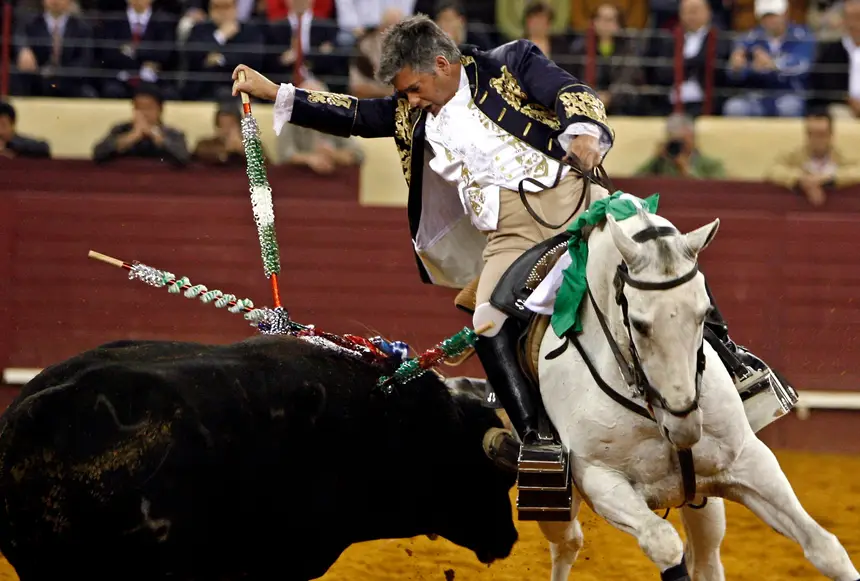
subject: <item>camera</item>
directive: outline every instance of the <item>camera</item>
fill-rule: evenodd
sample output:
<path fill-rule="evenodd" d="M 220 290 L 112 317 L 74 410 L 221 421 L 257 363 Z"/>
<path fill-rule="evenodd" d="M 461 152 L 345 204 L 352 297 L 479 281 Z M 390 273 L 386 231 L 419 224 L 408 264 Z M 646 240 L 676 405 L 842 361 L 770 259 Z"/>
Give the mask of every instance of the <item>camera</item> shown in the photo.
<path fill-rule="evenodd" d="M 666 146 L 666 152 L 670 157 L 674 158 L 678 156 L 682 151 L 684 147 L 683 141 L 676 139 L 668 142 Z"/>

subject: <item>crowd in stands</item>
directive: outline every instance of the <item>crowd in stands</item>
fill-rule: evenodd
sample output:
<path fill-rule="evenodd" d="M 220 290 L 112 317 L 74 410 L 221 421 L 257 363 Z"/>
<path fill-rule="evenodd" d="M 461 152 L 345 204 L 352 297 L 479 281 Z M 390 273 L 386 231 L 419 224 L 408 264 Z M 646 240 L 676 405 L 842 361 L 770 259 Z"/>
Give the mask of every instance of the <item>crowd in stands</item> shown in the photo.
<path fill-rule="evenodd" d="M 702 114 L 741 117 L 806 117 L 810 143 L 814 143 L 813 130 L 832 134 L 833 118 L 860 117 L 860 0 L 16 0 L 13 21 L 11 91 L 13 95 L 132 99 L 133 120 L 113 129 L 92 153 L 101 162 L 123 155 L 163 157 L 179 166 L 193 159 L 213 164 L 243 161 L 235 98 L 218 109 L 213 137 L 191 150 L 180 133 L 160 123 L 162 107 L 171 100 L 224 101 L 229 97 L 231 70 L 241 62 L 258 69 L 275 80 L 290 81 L 299 66 L 303 85 L 370 98 L 391 94 L 392 88 L 374 79 L 383 30 L 414 12 L 429 13 L 454 40 L 488 49 L 513 39 L 528 38 L 558 64 L 597 90 L 610 115 L 667 116 L 667 135 L 655 158 L 641 167 L 641 174 L 675 174 L 706 178 L 724 177 L 722 165 L 695 148 L 695 119 Z M 349 140 L 336 140 L 307 132 L 287 130 L 274 155 L 279 162 L 303 164 L 324 174 L 341 164 L 361 163 L 361 151 Z M 851 160 L 831 158 L 813 164 L 825 174 L 855 175 L 844 168 Z M 0 135 L 1 152 L 43 151 L 31 143 L 6 139 Z M 811 177 L 801 187 L 813 199 L 821 199 Z M 6 117 L 14 128 L 14 110 L 0 108 L 0 130 Z M 823 156 L 814 146 L 806 155 Z"/>

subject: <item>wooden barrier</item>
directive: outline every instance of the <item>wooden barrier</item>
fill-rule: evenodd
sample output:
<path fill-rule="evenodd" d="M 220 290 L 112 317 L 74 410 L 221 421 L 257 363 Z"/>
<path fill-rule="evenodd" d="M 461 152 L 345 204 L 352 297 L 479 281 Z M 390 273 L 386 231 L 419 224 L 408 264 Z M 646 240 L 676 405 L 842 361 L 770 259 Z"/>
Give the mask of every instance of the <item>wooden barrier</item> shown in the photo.
<path fill-rule="evenodd" d="M 79 161 L 41 162 L 0 161 L 0 246 L 0 363 L 0 367 L 42 367 L 104 342 L 122 338 L 163 338 L 223 343 L 247 337 L 255 331 L 239 316 L 126 279 L 125 273 L 86 258 L 90 248 L 128 261 L 137 260 L 264 305 L 271 301 L 259 254 L 244 171 L 189 168 L 181 172 L 146 162 L 121 162 L 106 168 Z M 860 390 L 860 313 L 857 293 L 860 271 L 855 245 L 860 226 L 860 189 L 836 192 L 823 210 L 812 210 L 803 199 L 784 190 L 757 183 L 668 180 L 616 180 L 619 187 L 640 196 L 661 192 L 661 212 L 686 231 L 719 217 L 722 225 L 715 241 L 702 255 L 702 267 L 729 322 L 732 336 L 776 366 L 802 390 Z M 454 291 L 419 283 L 403 208 L 361 207 L 357 202 L 358 173 L 350 170 L 324 179 L 294 168 L 272 168 L 269 173 L 276 200 L 276 220 L 282 253 L 282 296 L 295 319 L 336 333 L 383 334 L 424 349 L 472 322 L 452 305 Z M 833 448 L 848 445 L 860 452 L 860 442 L 826 442 L 830 429 L 847 431 L 850 412 L 814 412 L 801 431 L 795 418 L 778 421 L 769 438 L 787 447 Z M 476 361 L 471 361 L 453 373 L 482 374 Z"/>

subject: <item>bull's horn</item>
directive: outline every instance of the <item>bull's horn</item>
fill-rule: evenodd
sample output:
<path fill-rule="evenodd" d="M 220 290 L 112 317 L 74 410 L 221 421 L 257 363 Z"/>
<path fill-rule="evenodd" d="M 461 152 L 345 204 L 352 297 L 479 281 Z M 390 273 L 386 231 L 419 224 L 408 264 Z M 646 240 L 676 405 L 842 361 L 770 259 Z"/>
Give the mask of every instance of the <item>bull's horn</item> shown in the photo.
<path fill-rule="evenodd" d="M 496 466 L 506 471 L 516 473 L 518 469 L 518 461 L 520 445 L 516 438 L 510 430 L 495 427 L 489 429 L 485 434 L 483 440 L 483 449 L 488 458 L 492 460 Z"/>

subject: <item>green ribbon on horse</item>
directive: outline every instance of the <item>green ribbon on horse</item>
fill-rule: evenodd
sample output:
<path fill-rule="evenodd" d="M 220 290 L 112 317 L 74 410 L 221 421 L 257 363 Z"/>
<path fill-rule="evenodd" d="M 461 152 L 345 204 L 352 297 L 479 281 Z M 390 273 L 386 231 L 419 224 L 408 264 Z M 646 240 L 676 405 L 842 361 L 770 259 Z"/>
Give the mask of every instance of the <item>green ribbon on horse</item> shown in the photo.
<path fill-rule="evenodd" d="M 640 208 L 651 214 L 656 214 L 660 194 L 654 194 L 644 200 L 627 193 L 617 191 L 610 196 L 594 201 L 585 212 L 578 217 L 567 229 L 573 235 L 568 242 L 568 254 L 572 263 L 562 272 L 563 278 L 555 300 L 551 322 L 553 329 L 558 336 L 562 336 L 572 328 L 577 333 L 582 331 L 580 307 L 587 290 L 586 275 L 586 267 L 588 256 L 588 242 L 583 236 L 583 228 L 596 225 L 603 221 L 610 214 L 618 221 L 634 216 Z"/>

